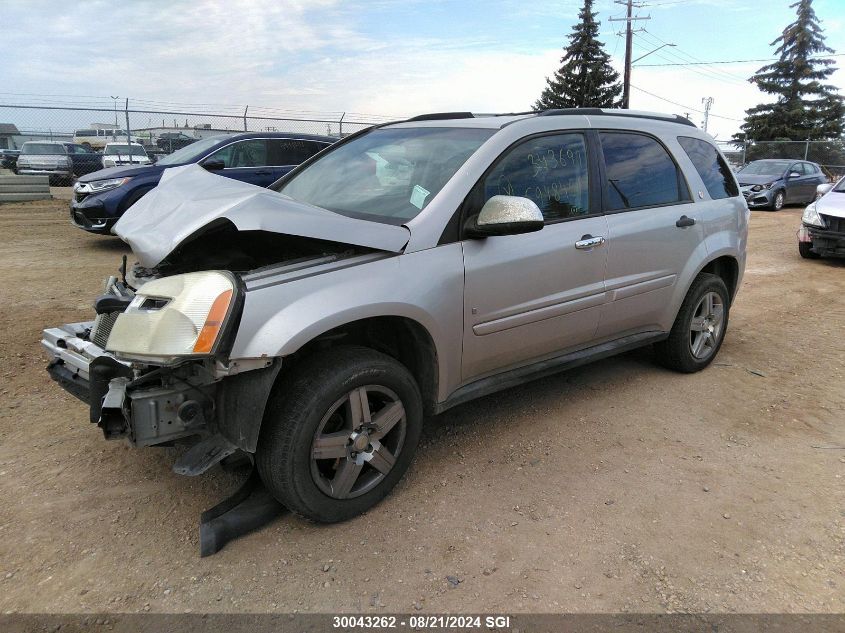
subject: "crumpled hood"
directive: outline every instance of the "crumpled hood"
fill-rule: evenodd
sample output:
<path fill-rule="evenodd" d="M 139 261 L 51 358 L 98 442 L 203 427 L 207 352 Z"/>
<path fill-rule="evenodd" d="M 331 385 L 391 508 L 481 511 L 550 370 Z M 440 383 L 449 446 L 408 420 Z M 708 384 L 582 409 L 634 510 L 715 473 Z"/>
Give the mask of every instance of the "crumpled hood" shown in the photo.
<path fill-rule="evenodd" d="M 841 218 L 845 218 L 845 192 L 840 192 L 830 191 L 815 202 L 817 212 L 824 215 Z"/>
<path fill-rule="evenodd" d="M 774 174 L 768 175 L 750 175 L 752 174 L 745 175 L 741 172 L 736 174 L 737 181 L 743 186 L 761 184 L 767 184 L 781 179 L 782 176 Z"/>
<path fill-rule="evenodd" d="M 404 227 L 349 218 L 321 208 L 298 202 L 271 190 L 210 173 L 200 166 L 192 164 L 165 170 L 158 185 L 126 211 L 113 228 L 113 232 L 130 245 L 140 264 L 145 267 L 155 267 L 187 238 L 215 220 L 224 219 L 231 221 L 239 231 L 264 231 L 330 241 L 392 252 L 400 252 L 409 241 L 410 231 Z"/>

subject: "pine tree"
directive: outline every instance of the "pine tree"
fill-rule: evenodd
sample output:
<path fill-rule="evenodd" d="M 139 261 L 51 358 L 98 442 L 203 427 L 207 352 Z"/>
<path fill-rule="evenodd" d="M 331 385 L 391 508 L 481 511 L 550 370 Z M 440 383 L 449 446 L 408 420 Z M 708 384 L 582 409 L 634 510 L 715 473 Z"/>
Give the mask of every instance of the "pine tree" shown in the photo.
<path fill-rule="evenodd" d="M 760 90 L 777 97 L 776 101 L 756 106 L 746 111 L 746 121 L 741 127 L 743 132 L 735 136 L 737 140 L 772 140 L 776 139 L 805 140 L 833 139 L 842 135 L 845 124 L 845 107 L 836 87 L 823 82 L 836 70 L 832 59 L 813 56 L 836 52 L 826 45 L 824 35 L 812 6 L 812 0 L 797 0 L 790 8 L 796 8 L 797 20 L 784 29 L 783 33 L 769 45 L 778 47 L 775 52 L 779 60 L 758 70 L 749 81 L 757 85 Z"/>
<path fill-rule="evenodd" d="M 573 28 L 569 36 L 570 41 L 561 60 L 562 66 L 551 78 L 547 78 L 547 86 L 534 106 L 536 110 L 560 108 L 595 107 L 616 107 L 622 88 L 619 79 L 619 75 L 610 64 L 610 56 L 604 51 L 603 44 L 597 39 L 600 23 L 595 20 L 596 13 L 592 11 L 593 0 L 584 0 L 584 5 L 579 14 L 579 21 Z"/>

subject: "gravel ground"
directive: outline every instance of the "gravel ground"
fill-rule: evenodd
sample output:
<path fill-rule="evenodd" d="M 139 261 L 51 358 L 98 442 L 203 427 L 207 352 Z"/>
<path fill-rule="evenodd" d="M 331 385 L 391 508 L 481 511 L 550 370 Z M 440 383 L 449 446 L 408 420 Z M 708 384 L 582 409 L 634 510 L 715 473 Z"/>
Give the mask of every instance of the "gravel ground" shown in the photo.
<path fill-rule="evenodd" d="M 430 421 L 411 472 L 387 500 L 364 516 L 340 525 L 317 526 L 289 514 L 205 560 L 198 557 L 198 513 L 219 501 L 243 476 L 218 470 L 192 480 L 169 471 L 177 449 L 130 449 L 122 443 L 104 441 L 82 405 L 49 381 L 39 343 L 41 328 L 91 317 L 90 304 L 105 276 L 114 272 L 126 247 L 116 239 L 87 235 L 69 225 L 64 201 L 0 206 L 0 376 L 0 495 L 7 500 L 0 515 L 0 609 L 4 612 L 180 612 L 187 611 L 510 612 L 840 612 L 845 610 L 845 446 L 843 368 L 845 361 L 845 266 L 842 262 L 800 260 L 794 240 L 801 210 L 753 214 L 748 268 L 723 349 L 712 368 L 695 375 L 677 375 L 654 366 L 649 350 L 637 351 L 491 396 Z"/>

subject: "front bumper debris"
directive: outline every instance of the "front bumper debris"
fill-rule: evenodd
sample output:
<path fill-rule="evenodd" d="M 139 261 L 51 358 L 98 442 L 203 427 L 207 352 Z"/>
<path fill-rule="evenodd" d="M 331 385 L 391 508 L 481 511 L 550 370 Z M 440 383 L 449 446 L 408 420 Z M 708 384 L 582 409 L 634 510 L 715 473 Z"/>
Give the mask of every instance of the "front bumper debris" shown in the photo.
<path fill-rule="evenodd" d="M 191 476 L 199 475 L 218 463 L 251 462 L 267 396 L 281 365 L 269 360 L 232 363 L 216 373 L 200 362 L 192 361 L 173 368 L 153 367 L 122 361 L 95 343 L 101 323 L 92 321 L 45 329 L 42 335 L 42 346 L 50 360 L 48 371 L 52 378 L 75 396 L 89 405 L 91 422 L 98 424 L 107 439 L 125 438 L 134 446 L 165 445 L 187 437 L 196 442 L 174 463 L 174 472 Z M 284 512 L 284 507 L 265 489 L 253 465 L 251 475 L 238 490 L 200 516 L 200 556 L 208 556 L 220 550 L 228 541 L 259 528 Z"/>
<path fill-rule="evenodd" d="M 125 361 L 121 361 L 88 339 L 95 322 L 71 324 L 43 330 L 42 345 L 49 357 L 48 374 L 70 393 L 89 405 L 90 420 L 101 428 L 106 439 L 126 438 L 134 447 L 166 444 L 185 437 L 210 435 L 208 420 L 213 415 L 216 380 L 202 371 L 200 365 L 195 363 L 168 370 L 147 368 L 146 374 Z"/>
<path fill-rule="evenodd" d="M 845 257 L 845 218 L 838 223 L 832 222 L 826 218 L 828 225 L 827 229 L 811 225 L 803 224 L 798 232 L 798 241 L 811 244 L 811 251 L 823 257 Z"/>

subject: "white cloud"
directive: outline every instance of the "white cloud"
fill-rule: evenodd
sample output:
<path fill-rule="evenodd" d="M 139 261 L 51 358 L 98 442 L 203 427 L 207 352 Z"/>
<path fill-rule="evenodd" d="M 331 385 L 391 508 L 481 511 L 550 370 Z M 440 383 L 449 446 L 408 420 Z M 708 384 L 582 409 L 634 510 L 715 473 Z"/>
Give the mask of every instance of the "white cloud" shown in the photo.
<path fill-rule="evenodd" d="M 5 63 L 0 69 L 0 91 L 45 94 L 101 95 L 110 107 L 110 93 L 161 102 L 197 104 L 257 104 L 286 110 L 347 111 L 399 116 L 439 110 L 518 111 L 529 109 L 545 85 L 545 78 L 559 66 L 560 46 L 538 50 L 527 47 L 530 37 L 502 28 L 501 32 L 467 29 L 467 35 L 458 39 L 394 36 L 388 26 L 369 36 L 362 31 L 361 6 L 338 0 L 246 0 L 152 3 L 75 2 L 58 4 L 42 1 L 0 3 L 0 23 L 10 24 L 3 46 L 28 64 Z M 751 75 L 760 63 L 714 67 L 634 67 L 633 85 L 683 105 L 677 106 L 634 90 L 631 97 L 631 107 L 675 113 L 702 108 L 701 97 L 714 96 L 713 114 L 742 120 L 745 109 L 765 100 L 755 87 L 742 79 Z M 540 20 L 571 21 L 581 0 L 531 5 L 518 0 L 504 0 L 503 12 L 530 14 Z M 443 16 L 450 14 L 448 4 L 439 0 L 414 0 L 400 4 L 408 12 L 438 9 Z M 739 122 L 712 117 L 710 131 L 725 139 L 738 129 Z M 724 10 L 739 7 L 733 0 L 699 0 L 692 2 Z M 368 9 L 386 10 L 397 7 L 397 0 L 373 0 Z M 714 51 L 697 53 L 707 60 L 720 56 Z M 845 83 L 845 71 L 838 72 L 835 83 Z M 561 45 L 569 30 L 561 28 Z M 598 9 L 613 8 L 608 0 Z M 699 123 L 701 116 L 692 112 L 692 119 Z M 831 19 L 833 32 L 839 26 Z"/>

